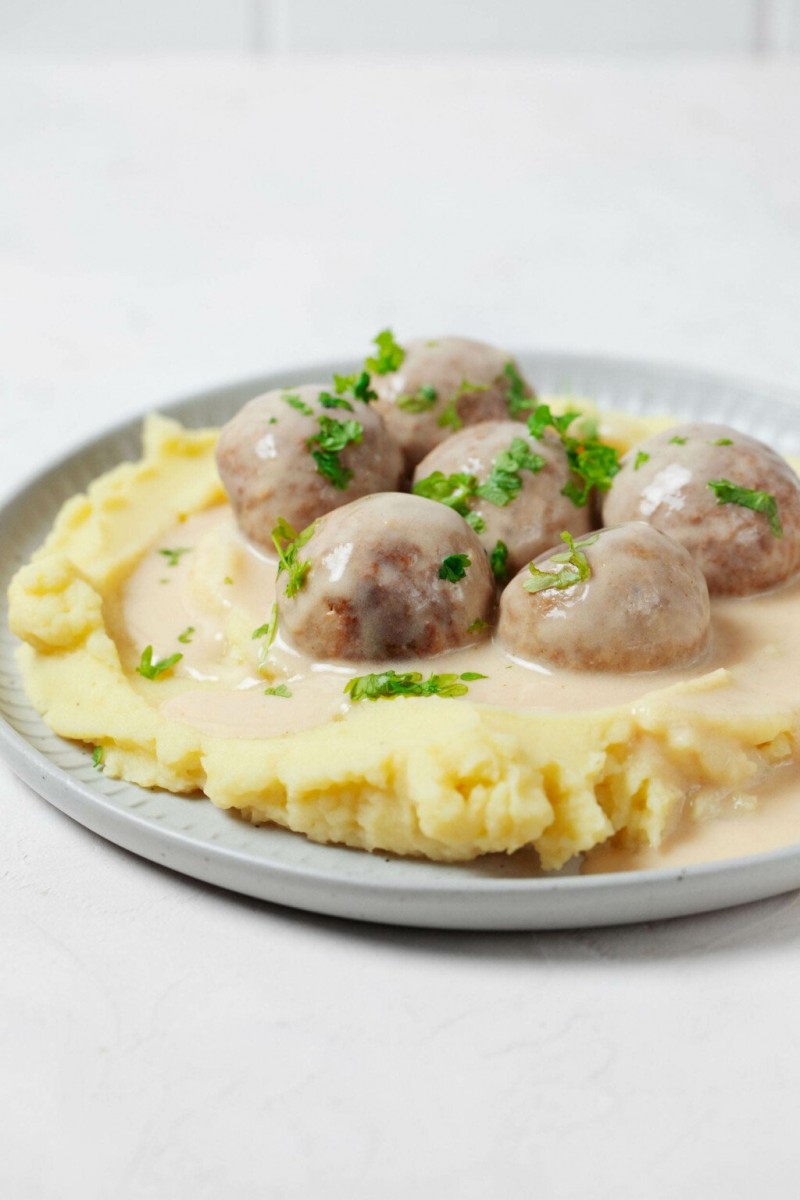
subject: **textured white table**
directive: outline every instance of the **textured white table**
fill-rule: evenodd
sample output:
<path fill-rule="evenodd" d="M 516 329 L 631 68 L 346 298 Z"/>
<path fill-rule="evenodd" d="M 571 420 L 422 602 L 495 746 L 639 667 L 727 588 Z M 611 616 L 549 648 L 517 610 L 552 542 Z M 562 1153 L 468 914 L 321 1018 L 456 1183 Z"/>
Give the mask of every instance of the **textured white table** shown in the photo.
<path fill-rule="evenodd" d="M 7 491 L 48 459 L 120 418 L 191 390 L 316 357 L 361 355 L 374 331 L 390 322 L 400 335 L 464 332 L 513 346 L 556 347 L 662 359 L 799 386 L 797 283 L 800 278 L 800 65 L 538 66 L 519 62 L 431 66 L 155 62 L 66 67 L 28 65 L 0 69 L 0 480 Z M 794 1196 L 800 905 L 793 895 L 726 913 L 628 930 L 499 936 L 405 932 L 301 915 L 218 892 L 129 856 L 59 815 L 0 766 L 0 998 L 0 1193 L 9 1200 L 310 1197 L 545 1197 Z"/>

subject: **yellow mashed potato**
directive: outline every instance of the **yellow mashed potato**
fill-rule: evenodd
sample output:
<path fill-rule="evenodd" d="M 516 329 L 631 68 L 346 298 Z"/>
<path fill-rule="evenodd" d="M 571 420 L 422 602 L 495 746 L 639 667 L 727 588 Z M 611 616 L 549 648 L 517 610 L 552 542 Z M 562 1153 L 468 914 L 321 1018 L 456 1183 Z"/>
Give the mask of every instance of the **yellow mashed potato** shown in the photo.
<path fill-rule="evenodd" d="M 46 542 L 13 580 L 9 592 L 11 629 L 22 641 L 18 660 L 29 698 L 51 728 L 61 736 L 103 748 L 105 774 L 177 793 L 203 792 L 221 809 L 233 809 L 252 822 L 275 822 L 317 841 L 453 861 L 533 846 L 548 870 L 615 837 L 617 845 L 658 847 L 687 808 L 714 810 L 722 798 L 748 803 L 753 789 L 777 765 L 797 757 L 797 706 L 769 699 L 769 688 L 754 694 L 722 664 L 683 680 L 672 677 L 626 702 L 574 711 L 544 711 L 481 703 L 475 687 L 465 699 L 405 698 L 342 707 L 322 725 L 272 737 L 223 736 L 188 720 L 171 718 L 163 700 L 199 686 L 190 677 L 144 680 L 111 630 L 110 614 L 118 610 L 121 589 L 143 559 L 177 524 L 226 503 L 214 462 L 215 430 L 187 431 L 174 421 L 154 416 L 146 421 L 142 461 L 121 465 L 64 505 Z M 669 422 L 606 414 L 600 435 L 622 450 Z M 228 659 L 252 660 L 252 625 L 232 608 L 227 610 L 224 644 Z"/>

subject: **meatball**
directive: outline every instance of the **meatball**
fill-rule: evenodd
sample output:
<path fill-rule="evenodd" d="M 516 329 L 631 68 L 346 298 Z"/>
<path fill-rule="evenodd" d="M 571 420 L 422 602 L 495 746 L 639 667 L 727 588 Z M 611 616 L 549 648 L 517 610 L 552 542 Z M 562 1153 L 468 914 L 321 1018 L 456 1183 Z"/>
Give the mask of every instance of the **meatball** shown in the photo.
<path fill-rule="evenodd" d="M 533 390 L 520 375 L 514 358 L 503 350 L 478 341 L 451 336 L 432 340 L 413 340 L 406 345 L 404 359 L 398 370 L 384 375 L 372 375 L 372 386 L 379 396 L 375 405 L 404 452 L 408 472 L 433 448 L 462 426 L 488 420 L 502 420 L 511 415 L 524 417 L 532 405 Z"/>
<path fill-rule="evenodd" d="M 470 519 L 484 546 L 496 564 L 501 583 L 552 545 L 561 531 L 566 530 L 576 536 L 588 532 L 592 526 L 588 506 L 578 507 L 561 492 L 572 476 L 561 440 L 549 429 L 539 441 L 532 437 L 523 426 L 514 421 L 482 422 L 460 431 L 430 452 L 417 467 L 414 476 L 414 488 L 427 495 L 432 484 L 426 482 L 436 471 L 447 477 L 458 474 L 471 475 L 484 490 L 485 496 L 476 494 L 464 504 L 474 515 Z"/>
<path fill-rule="evenodd" d="M 689 423 L 665 430 L 633 447 L 622 460 L 622 467 L 603 503 L 603 517 L 606 524 L 642 519 L 686 546 L 702 569 L 712 594 L 746 595 L 767 589 L 788 579 L 800 566 L 800 481 L 786 462 L 768 446 L 731 428 L 719 424 Z"/>
<path fill-rule="evenodd" d="M 698 659 L 706 649 L 709 636 L 710 602 L 704 576 L 687 549 L 644 522 L 634 522 L 598 531 L 587 538 L 539 557 L 533 566 L 541 572 L 553 572 L 553 584 L 525 567 L 508 585 L 500 602 L 499 637 L 509 651 L 521 658 L 567 669 L 632 673 L 687 665 Z"/>
<path fill-rule="evenodd" d="M 477 536 L 457 513 L 432 501 L 405 494 L 383 493 L 361 498 L 322 517 L 307 543 L 298 552 L 298 562 L 311 564 L 293 585 L 290 571 L 279 576 L 278 601 L 280 627 L 297 648 L 316 659 L 358 661 L 433 656 L 478 641 L 491 618 L 494 601 L 494 581 L 486 556 Z"/>
<path fill-rule="evenodd" d="M 320 384 L 271 391 L 250 401 L 222 428 L 217 449 L 217 465 L 242 533 L 254 544 L 272 550 L 271 533 L 280 516 L 299 531 L 327 512 L 370 493 L 397 489 L 404 471 L 401 450 L 376 412 L 360 400 L 346 401 L 332 395 Z"/>

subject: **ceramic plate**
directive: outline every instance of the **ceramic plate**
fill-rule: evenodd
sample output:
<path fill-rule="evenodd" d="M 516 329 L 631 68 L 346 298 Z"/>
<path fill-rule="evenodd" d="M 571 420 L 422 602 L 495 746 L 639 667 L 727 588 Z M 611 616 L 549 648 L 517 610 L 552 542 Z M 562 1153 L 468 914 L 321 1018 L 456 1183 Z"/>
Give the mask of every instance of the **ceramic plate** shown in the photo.
<path fill-rule="evenodd" d="M 466 865 L 442 865 L 311 844 L 302 837 L 273 827 L 251 827 L 207 803 L 109 780 L 93 768 L 88 750 L 53 735 L 26 701 L 15 666 L 14 641 L 7 629 L 5 595 L 9 579 L 45 536 L 61 503 L 120 460 L 139 457 L 140 420 L 114 428 L 44 471 L 0 510 L 0 589 L 3 599 L 0 633 L 0 744 L 8 761 L 20 777 L 56 807 L 101 836 L 141 856 L 198 879 L 265 900 L 321 913 L 393 924 L 464 929 L 540 929 L 606 925 L 686 915 L 771 896 L 800 886 L 800 847 L 706 865 L 589 877 L 566 873 L 549 878 L 532 876 L 520 857 L 495 856 Z M 800 396 L 664 367 L 565 355 L 519 354 L 519 359 L 541 393 L 569 393 L 636 413 L 669 412 L 682 419 L 720 420 L 753 434 L 788 454 L 800 454 Z M 160 408 L 192 426 L 221 423 L 261 390 L 324 379 L 353 365 L 325 363 L 220 389 Z"/>

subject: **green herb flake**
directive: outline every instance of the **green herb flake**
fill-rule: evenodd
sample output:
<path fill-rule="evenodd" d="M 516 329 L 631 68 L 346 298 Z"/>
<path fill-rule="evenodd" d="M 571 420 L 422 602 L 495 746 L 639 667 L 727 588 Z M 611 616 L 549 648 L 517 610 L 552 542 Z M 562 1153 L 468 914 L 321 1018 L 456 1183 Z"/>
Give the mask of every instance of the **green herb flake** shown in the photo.
<path fill-rule="evenodd" d="M 438 578 L 454 583 L 458 582 L 466 576 L 467 569 L 471 564 L 471 560 L 468 554 L 462 553 L 458 553 L 446 556 L 438 570 Z"/>
<path fill-rule="evenodd" d="M 290 599 L 301 590 L 311 566 L 310 560 L 299 560 L 299 552 L 308 542 L 316 530 L 316 521 L 298 534 L 283 518 L 279 518 L 277 524 L 272 531 L 271 537 L 278 556 L 278 577 L 285 570 L 288 575 L 285 593 Z"/>
<path fill-rule="evenodd" d="M 153 662 L 153 645 L 147 645 L 142 653 L 140 662 L 137 668 L 138 673 L 145 678 L 153 680 L 159 677 L 173 668 L 184 656 L 179 652 L 164 659 Z"/>
<path fill-rule="evenodd" d="M 343 409 L 350 412 L 354 412 L 354 407 L 350 401 L 339 395 L 334 395 L 326 391 L 322 391 L 318 398 L 322 407 L 326 409 Z"/>
<path fill-rule="evenodd" d="M 377 394 L 371 387 L 371 379 L 369 373 L 365 370 L 348 375 L 333 374 L 334 385 L 337 396 L 341 399 L 357 400 L 366 403 L 377 398 Z"/>
<path fill-rule="evenodd" d="M 233 585 L 233 578 L 229 576 L 225 576 L 223 580 L 224 585 L 231 586 Z"/>
<path fill-rule="evenodd" d="M 517 418 L 533 408 L 535 401 L 534 397 L 527 394 L 527 386 L 513 361 L 507 361 L 503 368 L 503 374 L 508 384 L 506 395 L 510 417 Z"/>
<path fill-rule="evenodd" d="M 486 675 L 476 672 L 464 672 L 458 677 L 465 682 L 470 682 L 488 678 Z"/>
<path fill-rule="evenodd" d="M 105 760 L 105 750 L 103 746 L 99 745 L 94 747 L 92 754 L 92 765 L 94 769 L 101 770 L 104 768 Z"/>
<path fill-rule="evenodd" d="M 509 552 L 507 545 L 502 541 L 498 540 L 494 548 L 489 555 L 489 560 L 492 571 L 496 580 L 502 584 L 507 581 L 509 574 L 508 562 Z"/>
<path fill-rule="evenodd" d="M 192 640 L 193 635 L 196 631 L 194 626 L 188 626 L 182 633 L 178 635 L 177 640 L 183 644 L 189 644 Z"/>
<path fill-rule="evenodd" d="M 453 396 L 440 414 L 437 420 L 437 425 L 441 428 L 451 428 L 455 431 L 459 430 L 463 427 L 463 423 L 457 412 L 457 397 Z"/>
<path fill-rule="evenodd" d="M 486 527 L 486 523 L 482 516 L 478 512 L 470 511 L 466 515 L 465 519 L 475 532 L 479 534 L 485 531 Z"/>
<path fill-rule="evenodd" d="M 475 494 L 496 506 L 505 507 L 517 496 L 523 485 L 519 472 L 526 469 L 533 473 L 538 473 L 545 465 L 545 460 L 542 456 L 532 453 L 524 438 L 514 438 L 508 450 L 500 452 L 495 458 L 489 475 L 485 481 L 477 487 Z"/>
<path fill-rule="evenodd" d="M 281 394 L 281 399 L 287 404 L 305 416 L 313 416 L 314 412 L 313 408 L 302 400 L 300 396 L 295 393 L 286 392 Z"/>
<path fill-rule="evenodd" d="M 365 700 L 374 701 L 384 698 L 391 699 L 400 696 L 438 696 L 448 698 L 465 695 L 468 691 L 465 681 L 470 681 L 479 677 L 477 673 L 467 672 L 461 675 L 453 674 L 432 674 L 425 680 L 420 672 L 399 673 L 391 670 L 385 672 L 351 678 L 344 687 L 344 692 L 350 696 L 353 703 Z"/>
<path fill-rule="evenodd" d="M 339 490 L 346 490 L 353 476 L 352 470 L 340 463 L 339 454 L 348 444 L 361 444 L 363 437 L 363 426 L 357 420 L 346 420 L 342 421 L 323 415 L 319 419 L 319 432 L 307 440 L 306 444 L 316 464 L 317 471 L 330 481 L 333 487 Z"/>
<path fill-rule="evenodd" d="M 456 473 L 446 476 L 440 471 L 435 471 L 417 482 L 412 489 L 414 494 L 439 502 L 453 509 L 467 519 L 470 512 L 468 501 L 477 493 L 478 481 L 474 475 L 463 473 Z"/>
<path fill-rule="evenodd" d="M 640 467 L 650 460 L 650 456 L 647 452 L 639 451 L 636 456 L 633 466 L 633 471 L 638 471 Z"/>
<path fill-rule="evenodd" d="M 367 371 L 383 376 L 399 369 L 405 358 L 405 351 L 396 341 L 391 329 L 387 328 L 378 333 L 373 340 L 373 344 L 377 347 L 377 355 L 367 358 L 365 364 Z"/>
<path fill-rule="evenodd" d="M 732 445 L 733 443 L 732 439 L 727 437 L 721 437 L 708 442 L 708 444 L 718 446 L 725 446 Z"/>
<path fill-rule="evenodd" d="M 488 622 L 481 618 L 477 618 L 467 629 L 467 633 L 471 634 L 474 633 L 480 633 L 484 631 L 489 627 Z"/>
<path fill-rule="evenodd" d="M 669 439 L 669 444 L 672 444 L 682 446 L 686 444 L 689 439 L 685 436 L 676 435 Z"/>
<path fill-rule="evenodd" d="M 397 402 L 397 406 L 400 410 L 413 414 L 418 414 L 426 412 L 433 408 L 438 398 L 437 390 L 428 385 L 422 385 L 415 394 L 402 396 Z"/>
<path fill-rule="evenodd" d="M 778 505 L 775 496 L 766 492 L 754 490 L 739 486 L 726 479 L 709 481 L 707 486 L 714 491 L 718 504 L 725 504 L 732 503 L 762 514 L 767 517 L 771 531 L 776 538 L 782 538 L 783 532 L 778 511 Z"/>
<path fill-rule="evenodd" d="M 275 686 L 264 688 L 264 694 L 270 696 L 274 696 L 282 698 L 292 698 L 292 693 L 288 686 L 284 683 Z"/>
<path fill-rule="evenodd" d="M 166 559 L 168 567 L 173 568 L 177 567 L 182 557 L 191 551 L 192 547 L 178 547 L 174 548 L 160 548 L 158 553 Z"/>
<path fill-rule="evenodd" d="M 258 666 L 262 669 L 268 653 L 276 637 L 278 625 L 278 607 L 277 603 L 273 603 L 269 620 L 265 623 L 253 631 L 251 636 L 253 640 L 264 638 L 264 643 L 260 650 Z"/>
<path fill-rule="evenodd" d="M 583 549 L 597 541 L 599 535 L 595 534 L 576 543 L 567 531 L 560 533 L 561 540 L 568 546 L 568 550 L 550 556 L 551 561 L 558 564 L 557 571 L 546 571 L 536 567 L 534 563 L 529 564 L 530 579 L 526 579 L 522 585 L 524 590 L 534 594 L 547 589 L 565 590 L 590 578 L 591 570 Z"/>

